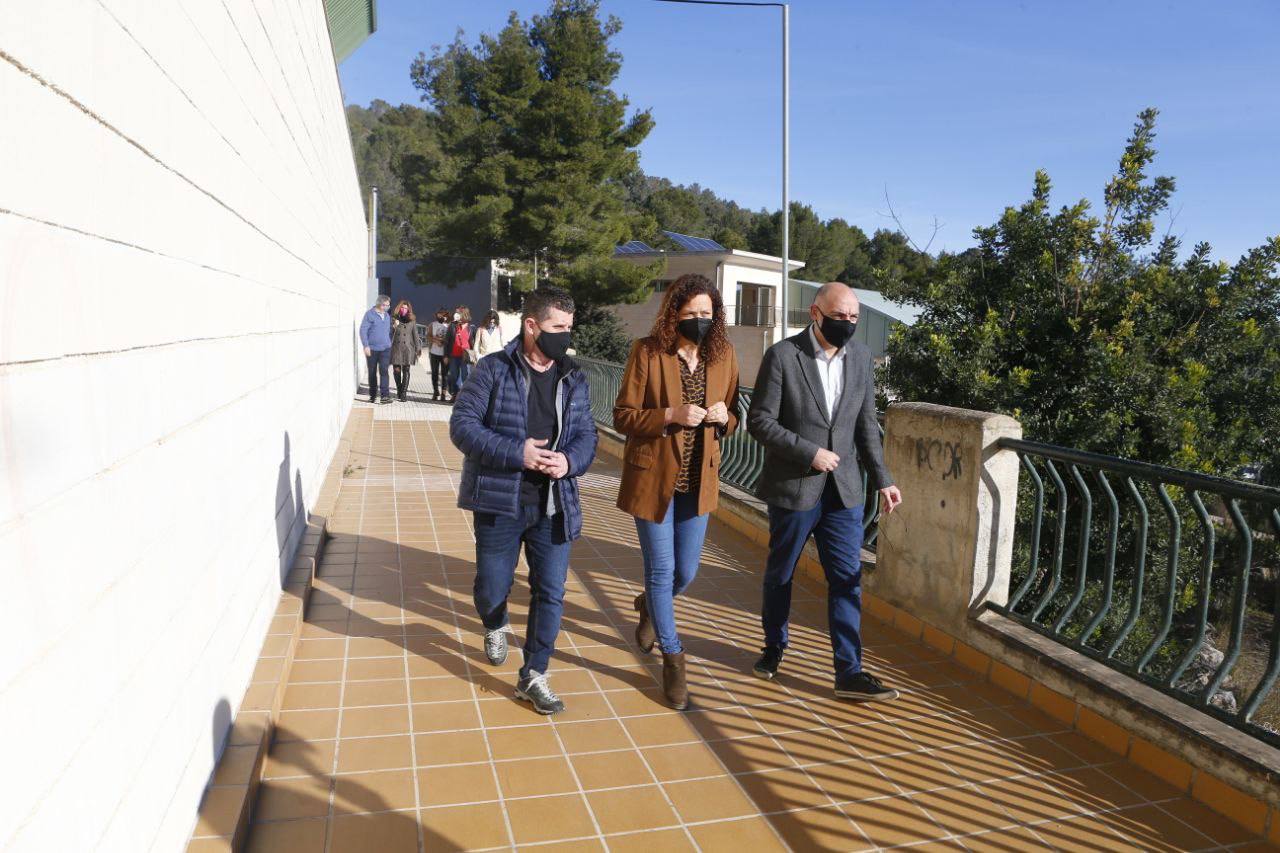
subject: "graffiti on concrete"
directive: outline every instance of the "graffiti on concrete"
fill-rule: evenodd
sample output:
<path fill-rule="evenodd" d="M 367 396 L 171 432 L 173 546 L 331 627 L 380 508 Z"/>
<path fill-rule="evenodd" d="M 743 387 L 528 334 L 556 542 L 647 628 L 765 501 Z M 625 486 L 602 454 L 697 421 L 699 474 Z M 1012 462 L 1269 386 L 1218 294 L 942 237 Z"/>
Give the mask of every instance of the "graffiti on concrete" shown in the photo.
<path fill-rule="evenodd" d="M 958 479 L 962 476 L 962 451 L 959 443 L 932 439 L 916 438 L 916 460 L 918 469 L 926 469 L 936 472 L 940 471 L 943 480 Z"/>

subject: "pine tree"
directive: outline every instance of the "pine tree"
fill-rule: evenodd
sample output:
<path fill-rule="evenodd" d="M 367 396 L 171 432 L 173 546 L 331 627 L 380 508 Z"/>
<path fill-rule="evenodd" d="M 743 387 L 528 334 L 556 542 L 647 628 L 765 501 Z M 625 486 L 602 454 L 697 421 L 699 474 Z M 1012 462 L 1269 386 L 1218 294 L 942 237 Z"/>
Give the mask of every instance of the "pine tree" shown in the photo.
<path fill-rule="evenodd" d="M 405 181 L 417 210 L 412 220 L 429 256 L 498 256 L 517 262 L 517 269 L 528 271 L 536 252 L 541 268 L 539 278 L 568 287 L 583 304 L 603 305 L 642 300 L 658 271 L 611 259 L 612 249 L 652 223 L 626 206 L 625 181 L 638 171 L 637 148 L 654 125 L 648 110 L 628 115 L 628 101 L 612 89 L 622 58 L 609 44 L 622 26 L 617 18 L 600 19 L 598 0 L 554 0 L 549 11 L 526 22 L 513 13 L 502 31 L 469 46 L 461 37 L 429 58 L 420 54 L 410 73 L 434 114 L 442 158 L 420 181 Z M 517 276 L 517 285 L 527 288 L 535 284 L 528 274 Z"/>

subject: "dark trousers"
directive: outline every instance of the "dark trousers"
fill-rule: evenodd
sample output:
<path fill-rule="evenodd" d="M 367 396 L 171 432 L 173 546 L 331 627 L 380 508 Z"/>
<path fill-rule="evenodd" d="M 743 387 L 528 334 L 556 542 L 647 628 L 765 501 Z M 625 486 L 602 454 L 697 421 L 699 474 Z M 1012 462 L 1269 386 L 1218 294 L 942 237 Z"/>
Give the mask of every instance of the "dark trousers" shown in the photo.
<path fill-rule="evenodd" d="M 459 390 L 466 381 L 469 375 L 470 362 L 466 355 L 458 357 L 453 357 L 450 359 L 448 384 L 451 394 L 456 397 Z"/>
<path fill-rule="evenodd" d="M 496 630 L 508 625 L 507 601 L 511 590 L 522 543 L 528 565 L 531 596 L 524 646 L 524 663 L 519 674 L 523 678 L 534 672 L 546 674 L 554 649 L 562 618 L 565 584 L 571 547 L 557 519 L 547 516 L 542 507 L 522 504 L 519 518 L 476 512 L 474 516 L 477 571 L 473 591 L 476 609 L 486 630 Z"/>
<path fill-rule="evenodd" d="M 785 647 L 789 639 L 788 624 L 795 567 L 809 536 L 814 536 L 828 587 L 828 615 L 834 670 L 837 677 L 860 672 L 862 666 L 860 629 L 861 607 L 861 548 L 863 540 L 863 506 L 844 507 L 832 477 L 828 477 L 822 497 L 810 510 L 792 511 L 769 505 L 770 542 L 763 591 L 762 622 L 766 644 Z"/>
<path fill-rule="evenodd" d="M 370 398 L 377 398 L 381 390 L 381 398 L 390 398 L 390 383 L 389 374 L 391 351 L 389 347 L 383 350 L 371 350 L 371 354 L 367 358 Z"/>
<path fill-rule="evenodd" d="M 407 365 L 394 365 L 393 370 L 398 395 L 401 399 L 405 399 L 410 382 L 410 376 L 411 366 Z"/>
<path fill-rule="evenodd" d="M 432 384 L 433 396 L 438 396 L 446 391 L 445 384 L 447 380 L 447 368 L 445 365 L 445 357 L 442 355 L 430 354 L 429 357 L 431 366 Z"/>

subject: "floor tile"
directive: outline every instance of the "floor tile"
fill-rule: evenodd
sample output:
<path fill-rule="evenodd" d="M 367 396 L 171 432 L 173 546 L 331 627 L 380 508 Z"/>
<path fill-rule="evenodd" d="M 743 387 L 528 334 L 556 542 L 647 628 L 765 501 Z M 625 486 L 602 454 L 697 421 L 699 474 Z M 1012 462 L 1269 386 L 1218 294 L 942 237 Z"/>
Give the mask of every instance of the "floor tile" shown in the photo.
<path fill-rule="evenodd" d="M 415 783 L 413 772 L 409 770 L 396 770 L 368 773 L 345 774 L 336 777 L 334 792 L 334 814 L 350 814 L 414 808 L 416 804 Z"/>
<path fill-rule="evenodd" d="M 733 777 L 720 776 L 708 779 L 663 783 L 663 787 L 682 820 L 686 822 L 699 822 L 746 816 L 756 814 L 759 809 L 744 793 Z"/>
<path fill-rule="evenodd" d="M 766 851 L 784 851 L 788 849 L 767 820 L 761 817 L 752 817 L 688 827 L 703 853 L 742 853 L 748 851 L 759 853 Z"/>
<path fill-rule="evenodd" d="M 614 790 L 588 792 L 586 796 L 602 831 L 606 834 L 652 829 L 680 824 L 679 820 L 664 796 L 661 788 L 655 785 Z"/>
<path fill-rule="evenodd" d="M 517 844 L 522 844 L 595 835 L 595 829 L 585 803 L 579 794 L 508 802 L 506 806 Z"/>
<path fill-rule="evenodd" d="M 260 784 L 253 812 L 253 820 L 258 821 L 272 821 L 314 817 L 327 817 L 330 806 L 330 783 L 327 777 L 309 776 L 295 779 L 265 780 Z"/>
<path fill-rule="evenodd" d="M 342 816 L 333 818 L 332 840 L 329 849 L 330 853 L 364 853 L 375 850 L 381 853 L 412 853 L 418 849 L 418 825 L 412 811 Z"/>
<path fill-rule="evenodd" d="M 573 755 L 570 760 L 584 790 L 589 790 L 625 786 L 651 784 L 654 780 L 640 753 L 633 750 L 624 751 Z"/>
<path fill-rule="evenodd" d="M 498 799 L 498 792 L 491 765 L 486 764 L 467 765 L 425 768 L 418 771 L 420 802 L 426 806 L 483 802 Z"/>
<path fill-rule="evenodd" d="M 948 837 L 949 833 L 938 825 L 926 812 L 907 797 L 896 798 L 880 799 L 845 805 L 841 809 L 854 821 L 872 845 L 888 847 Z"/>
<path fill-rule="evenodd" d="M 427 733 L 414 736 L 416 757 L 419 767 L 488 761 L 489 753 L 484 732 L 477 731 Z"/>
<path fill-rule="evenodd" d="M 642 752 L 658 781 L 672 781 L 718 775 L 724 772 L 722 765 L 714 752 L 706 745 L 700 743 L 656 747 L 646 747 Z"/>
<path fill-rule="evenodd" d="M 498 762 L 495 766 L 502 795 L 507 798 L 554 795 L 572 792 L 578 790 L 571 767 L 565 757 L 550 757 Z"/>
<path fill-rule="evenodd" d="M 420 818 L 426 849 L 430 851 L 461 851 L 504 846 L 509 843 L 506 824 L 501 807 L 496 803 L 475 804 L 424 809 Z"/>
<path fill-rule="evenodd" d="M 327 820 L 321 819 L 317 820 L 298 820 L 279 823 L 266 823 L 254 825 L 245 848 L 246 853 L 325 853 Z"/>

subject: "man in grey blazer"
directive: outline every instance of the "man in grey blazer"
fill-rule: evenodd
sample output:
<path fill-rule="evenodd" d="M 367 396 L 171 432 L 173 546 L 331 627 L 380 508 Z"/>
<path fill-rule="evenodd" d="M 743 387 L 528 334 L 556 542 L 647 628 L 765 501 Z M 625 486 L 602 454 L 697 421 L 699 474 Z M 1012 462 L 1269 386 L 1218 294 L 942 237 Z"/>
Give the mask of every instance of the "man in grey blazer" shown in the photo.
<path fill-rule="evenodd" d="M 762 617 L 766 648 L 752 671 L 763 679 L 775 677 L 788 642 L 788 623 L 795 566 L 810 535 L 814 536 L 828 585 L 828 614 L 837 696 L 864 701 L 894 699 L 899 694 L 862 669 L 861 620 L 861 559 L 864 493 L 861 464 L 882 496 L 881 511 L 889 514 L 903 499 L 884 462 L 876 414 L 873 368 L 869 347 L 852 339 L 861 309 L 854 290 L 839 281 L 823 285 L 810 309 L 811 325 L 801 333 L 773 345 L 764 355 L 748 417 L 748 430 L 765 448 L 765 461 L 756 492 L 768 504 L 770 543 L 764 582 Z"/>

